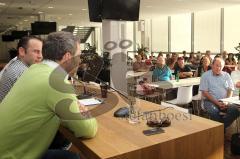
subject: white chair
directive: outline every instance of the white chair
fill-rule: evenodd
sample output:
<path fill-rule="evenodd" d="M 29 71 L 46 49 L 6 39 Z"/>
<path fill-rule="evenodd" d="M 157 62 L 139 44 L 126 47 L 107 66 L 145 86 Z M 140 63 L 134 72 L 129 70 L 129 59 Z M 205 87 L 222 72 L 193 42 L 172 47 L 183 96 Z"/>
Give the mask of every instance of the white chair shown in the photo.
<path fill-rule="evenodd" d="M 181 106 L 188 106 L 188 104 L 192 102 L 192 90 L 193 86 L 189 86 L 185 87 L 179 87 L 177 93 L 177 98 L 169 101 L 165 101 L 165 102 L 176 105 Z"/>
<path fill-rule="evenodd" d="M 192 97 L 193 108 L 194 114 L 195 114 L 199 116 L 200 115 L 200 111 L 203 110 L 204 110 L 202 102 L 202 95 L 200 90 L 198 93 L 198 94 Z"/>
<path fill-rule="evenodd" d="M 178 106 L 176 105 L 175 105 L 161 101 L 161 106 L 166 107 L 171 107 L 175 109 L 176 110 L 180 111 L 184 113 L 189 113 L 189 110 Z"/>

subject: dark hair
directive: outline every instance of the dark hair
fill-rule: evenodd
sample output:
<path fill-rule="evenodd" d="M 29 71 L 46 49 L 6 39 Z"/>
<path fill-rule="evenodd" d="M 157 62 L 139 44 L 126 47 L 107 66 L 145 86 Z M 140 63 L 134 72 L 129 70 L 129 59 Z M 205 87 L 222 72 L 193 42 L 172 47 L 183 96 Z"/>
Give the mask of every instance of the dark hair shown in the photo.
<path fill-rule="evenodd" d="M 226 59 L 230 60 L 235 61 L 234 56 L 234 54 L 233 53 L 229 53 L 228 56 L 228 58 Z M 232 56 L 231 60 L 230 57 L 230 56 Z"/>
<path fill-rule="evenodd" d="M 181 60 L 185 60 L 184 59 L 183 57 L 179 57 L 178 56 L 177 61 Z"/>
<path fill-rule="evenodd" d="M 74 55 L 77 49 L 77 42 L 80 42 L 80 40 L 71 33 L 69 32 L 65 32 L 62 31 L 58 32 L 50 33 L 44 42 L 42 52 L 44 60 L 45 59 L 56 61 L 62 59 L 66 52 L 70 52 L 73 56 Z"/>
<path fill-rule="evenodd" d="M 17 51 L 20 47 L 24 47 L 22 48 L 27 49 L 28 47 L 28 42 L 32 39 L 36 39 L 42 42 L 42 39 L 38 37 L 34 36 L 30 35 L 32 36 L 25 36 L 20 39 L 17 45 Z"/>

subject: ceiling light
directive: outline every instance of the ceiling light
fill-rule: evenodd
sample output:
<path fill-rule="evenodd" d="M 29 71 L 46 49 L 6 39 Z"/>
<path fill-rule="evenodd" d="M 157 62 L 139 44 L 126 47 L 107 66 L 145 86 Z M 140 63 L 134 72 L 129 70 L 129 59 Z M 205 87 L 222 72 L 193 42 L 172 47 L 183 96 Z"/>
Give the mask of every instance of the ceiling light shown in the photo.
<path fill-rule="evenodd" d="M 82 11 L 86 11 L 88 9 L 83 8 Z"/>
<path fill-rule="evenodd" d="M 0 6 L 5 6 L 7 4 L 5 3 L 0 2 Z"/>
<path fill-rule="evenodd" d="M 70 13 L 67 15 L 72 16 L 72 14 Z"/>
<path fill-rule="evenodd" d="M 41 14 L 45 12 L 40 11 L 37 13 Z"/>
<path fill-rule="evenodd" d="M 55 8 L 52 6 L 47 7 L 50 9 Z"/>
<path fill-rule="evenodd" d="M 25 19 L 23 20 L 26 22 L 29 20 Z"/>

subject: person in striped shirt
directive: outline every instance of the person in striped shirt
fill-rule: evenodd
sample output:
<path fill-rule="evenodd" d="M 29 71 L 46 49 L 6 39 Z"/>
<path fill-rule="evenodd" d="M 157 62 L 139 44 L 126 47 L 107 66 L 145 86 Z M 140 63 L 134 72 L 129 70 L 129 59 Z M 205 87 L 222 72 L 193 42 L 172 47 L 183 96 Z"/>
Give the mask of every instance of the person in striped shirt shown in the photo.
<path fill-rule="evenodd" d="M 0 103 L 5 97 L 13 86 L 14 84 L 17 80 L 30 65 L 41 62 L 42 60 L 42 47 L 43 43 L 41 39 L 37 37 L 33 36 L 27 36 L 20 39 L 20 40 L 17 47 L 18 53 L 18 55 L 16 59 L 10 61 L 6 68 L 5 67 L 1 73 L 0 84 Z"/>

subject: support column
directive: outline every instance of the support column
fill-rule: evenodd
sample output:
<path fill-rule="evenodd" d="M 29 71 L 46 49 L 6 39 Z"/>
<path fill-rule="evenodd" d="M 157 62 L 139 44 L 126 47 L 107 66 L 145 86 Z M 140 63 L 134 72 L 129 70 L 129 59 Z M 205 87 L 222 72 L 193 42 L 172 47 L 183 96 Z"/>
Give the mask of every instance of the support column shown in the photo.
<path fill-rule="evenodd" d="M 103 41 L 104 51 L 110 52 L 111 63 L 110 72 L 110 85 L 115 88 L 123 92 L 127 93 L 127 82 L 126 78 L 127 68 L 127 52 L 126 48 L 123 47 L 127 45 L 128 44 L 123 43 L 123 40 L 126 39 L 126 22 L 117 21 L 103 20 L 102 25 L 102 31 Z"/>
<path fill-rule="evenodd" d="M 194 49 L 194 42 L 195 44 L 194 39 L 194 28 L 195 30 L 194 26 L 195 22 L 194 20 L 195 16 L 193 12 L 191 15 L 191 52 L 192 52 L 196 51 Z"/>
<path fill-rule="evenodd" d="M 221 22 L 220 27 L 220 52 L 221 54 L 224 50 L 224 8 L 221 8 L 221 15 L 220 24 Z"/>
<path fill-rule="evenodd" d="M 169 16 L 168 19 L 168 52 L 171 52 L 171 16 Z"/>

